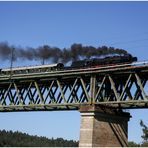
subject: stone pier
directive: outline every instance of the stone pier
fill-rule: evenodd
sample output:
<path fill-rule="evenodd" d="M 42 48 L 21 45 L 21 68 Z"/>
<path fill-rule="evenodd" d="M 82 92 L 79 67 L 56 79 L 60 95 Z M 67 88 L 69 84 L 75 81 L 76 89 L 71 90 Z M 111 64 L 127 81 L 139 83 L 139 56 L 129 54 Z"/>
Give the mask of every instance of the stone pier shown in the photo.
<path fill-rule="evenodd" d="M 115 110 L 107 108 L 97 106 L 93 105 L 95 106 L 83 106 L 80 108 L 81 118 L 80 136 L 79 147 L 127 147 L 128 145 L 128 122 L 130 117 L 131 117 L 129 113 Z"/>

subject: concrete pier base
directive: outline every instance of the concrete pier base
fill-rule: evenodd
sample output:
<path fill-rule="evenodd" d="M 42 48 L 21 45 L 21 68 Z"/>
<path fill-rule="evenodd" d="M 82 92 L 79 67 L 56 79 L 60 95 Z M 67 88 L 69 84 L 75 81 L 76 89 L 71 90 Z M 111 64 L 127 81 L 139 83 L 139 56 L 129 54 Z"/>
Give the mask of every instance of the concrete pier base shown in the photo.
<path fill-rule="evenodd" d="M 120 111 L 118 111 L 111 109 L 93 106 L 82 106 L 80 109 L 81 115 L 81 119 L 80 136 L 79 147 L 127 147 L 128 145 L 128 122 L 131 114 Z"/>

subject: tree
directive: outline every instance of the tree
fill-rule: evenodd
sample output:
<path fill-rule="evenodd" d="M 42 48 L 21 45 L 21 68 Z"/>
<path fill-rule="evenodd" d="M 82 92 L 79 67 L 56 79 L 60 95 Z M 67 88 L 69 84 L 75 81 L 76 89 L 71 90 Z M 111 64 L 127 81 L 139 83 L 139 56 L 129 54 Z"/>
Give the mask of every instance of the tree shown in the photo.
<path fill-rule="evenodd" d="M 148 125 L 147 127 L 141 119 L 140 121 L 140 125 L 142 128 L 142 133 L 143 131 L 141 138 L 142 136 L 143 141 L 142 144 L 138 144 L 132 141 L 129 141 L 128 144 L 129 147 L 148 147 Z"/>
<path fill-rule="evenodd" d="M 140 147 L 140 144 L 138 144 L 132 141 L 129 141 L 128 143 L 128 147 Z"/>
<path fill-rule="evenodd" d="M 144 141 L 144 142 L 148 142 L 148 127 L 144 124 L 142 120 L 140 122 L 140 126 L 142 127 L 143 135 L 141 136 Z"/>
<path fill-rule="evenodd" d="M 141 147 L 148 147 L 148 127 L 144 124 L 142 120 L 140 120 L 140 126 L 142 127 L 143 135 L 141 136 L 143 140 L 142 145 L 141 143 Z"/>

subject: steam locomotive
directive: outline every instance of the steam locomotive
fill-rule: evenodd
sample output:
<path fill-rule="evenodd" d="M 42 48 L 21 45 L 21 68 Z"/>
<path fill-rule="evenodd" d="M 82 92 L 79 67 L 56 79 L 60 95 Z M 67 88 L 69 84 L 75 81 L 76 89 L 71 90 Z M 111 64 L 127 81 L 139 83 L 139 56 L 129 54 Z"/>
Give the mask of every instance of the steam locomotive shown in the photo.
<path fill-rule="evenodd" d="M 50 64 L 48 65 L 34 66 L 22 67 L 12 68 L 0 69 L 0 73 L 3 74 L 9 75 L 10 74 L 22 74 L 33 73 L 44 72 L 57 71 L 62 70 L 75 69 L 84 68 L 99 67 L 107 65 L 113 65 L 120 64 L 131 63 L 135 61 L 137 61 L 137 57 L 133 57 L 132 55 L 128 54 L 127 54 L 123 56 L 110 56 L 100 59 L 98 58 L 86 59 L 72 62 L 71 66 L 69 67 L 65 67 L 63 63 Z"/>
<path fill-rule="evenodd" d="M 71 66 L 73 68 L 88 67 L 95 67 L 99 66 L 112 65 L 123 63 L 123 64 L 126 63 L 131 63 L 137 61 L 137 57 L 133 57 L 131 54 L 127 54 L 123 56 L 112 56 L 112 57 L 110 56 L 100 59 L 99 58 L 87 59 L 76 61 L 73 62 Z"/>

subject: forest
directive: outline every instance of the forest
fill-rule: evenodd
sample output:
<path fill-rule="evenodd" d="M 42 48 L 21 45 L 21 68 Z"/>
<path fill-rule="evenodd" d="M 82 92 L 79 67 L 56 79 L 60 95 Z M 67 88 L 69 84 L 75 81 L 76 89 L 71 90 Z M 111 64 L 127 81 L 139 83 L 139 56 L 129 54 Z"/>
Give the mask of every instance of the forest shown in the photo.
<path fill-rule="evenodd" d="M 55 138 L 49 139 L 45 137 L 33 136 L 32 136 L 28 134 L 19 132 L 17 130 L 17 132 L 2 130 L 0 130 L 0 147 L 78 147 L 78 141 L 69 140 L 65 140 L 62 138 L 60 138 L 54 139 Z"/>

